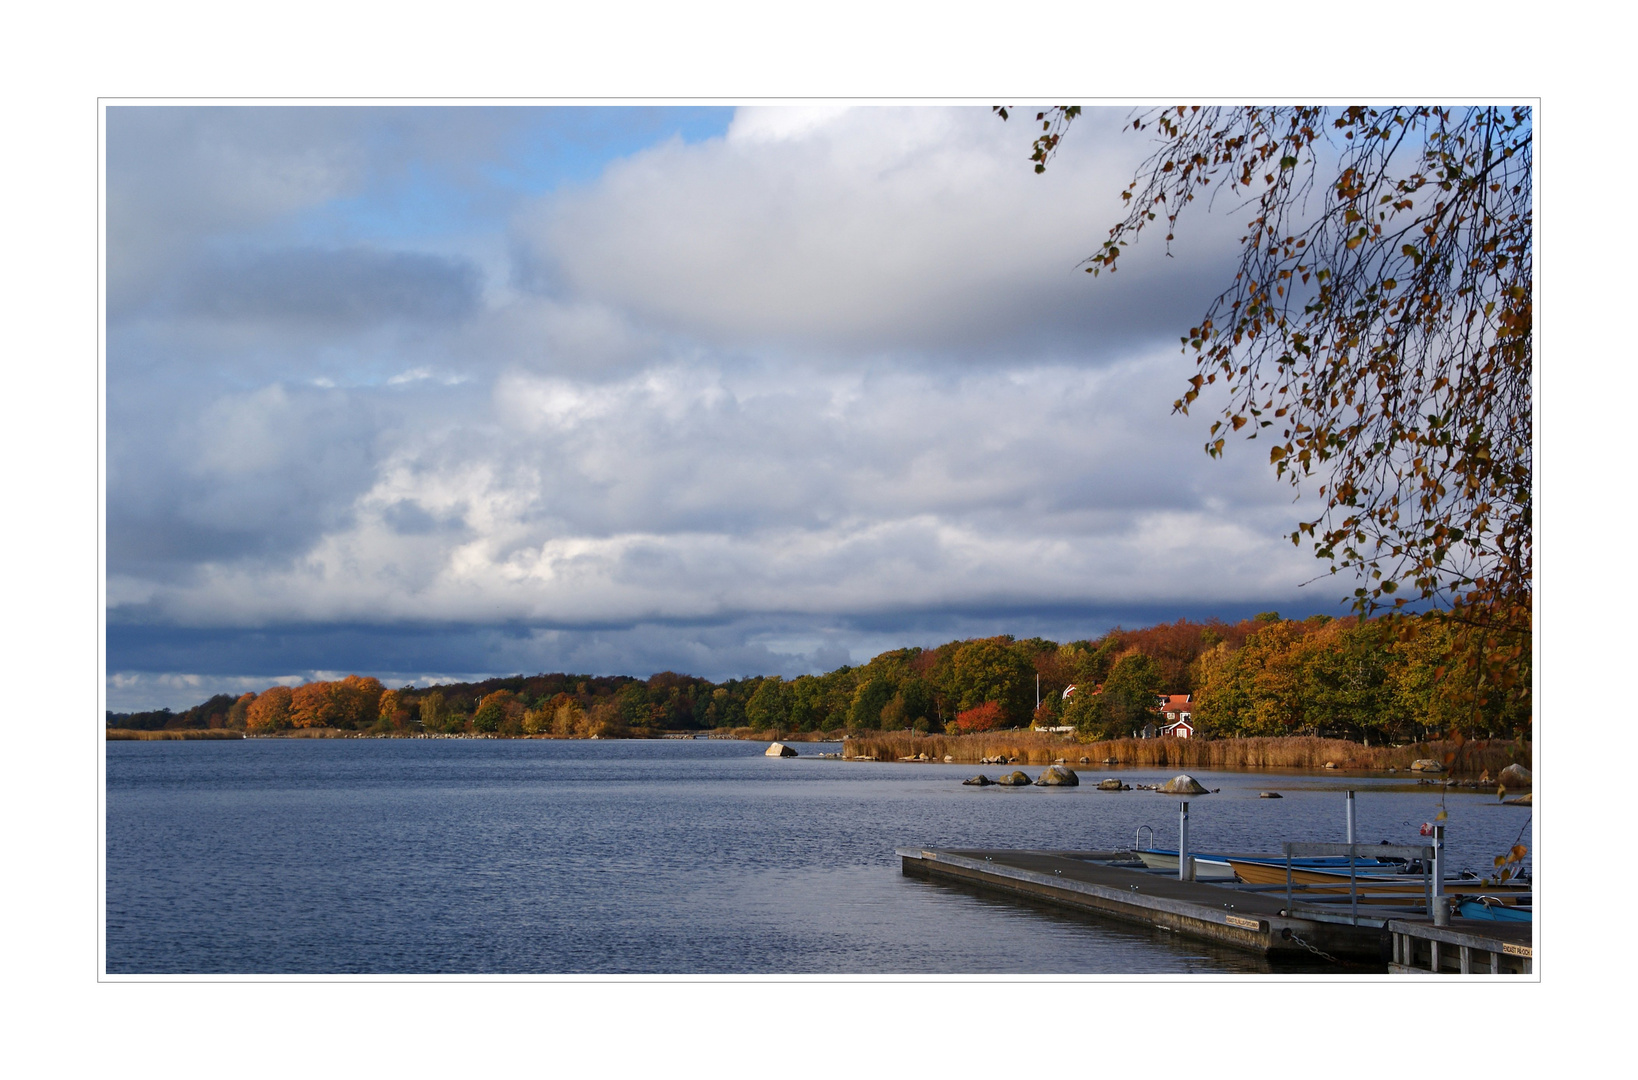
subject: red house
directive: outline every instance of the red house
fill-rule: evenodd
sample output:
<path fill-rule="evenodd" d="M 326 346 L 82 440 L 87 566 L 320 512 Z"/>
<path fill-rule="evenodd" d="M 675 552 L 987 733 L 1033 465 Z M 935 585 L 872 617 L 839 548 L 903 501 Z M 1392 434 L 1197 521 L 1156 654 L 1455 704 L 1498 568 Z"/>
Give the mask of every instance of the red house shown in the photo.
<path fill-rule="evenodd" d="M 1159 711 L 1165 722 L 1161 727 L 1160 735 L 1181 738 L 1191 738 L 1195 732 L 1192 723 L 1192 694 L 1160 695 L 1159 700 Z"/>

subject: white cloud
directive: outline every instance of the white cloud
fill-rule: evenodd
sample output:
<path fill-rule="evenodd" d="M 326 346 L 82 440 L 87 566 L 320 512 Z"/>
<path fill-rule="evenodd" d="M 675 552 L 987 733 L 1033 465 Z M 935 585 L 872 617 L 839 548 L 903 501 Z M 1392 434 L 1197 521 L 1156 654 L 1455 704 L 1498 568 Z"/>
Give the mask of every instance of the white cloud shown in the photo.
<path fill-rule="evenodd" d="M 279 274 L 259 271 L 235 300 L 111 322 L 109 353 L 109 599 L 112 622 L 183 628 L 529 625 L 531 637 L 473 636 L 461 661 L 422 656 L 423 670 L 503 670 L 536 655 L 607 671 L 692 664 L 697 672 L 791 671 L 902 639 L 921 612 L 994 633 L 982 612 L 1100 608 L 1189 609 L 1290 597 L 1316 564 L 1284 539 L 1295 513 L 1253 446 L 1214 463 L 1200 451 L 1207 420 L 1169 415 L 1188 370 L 1174 333 L 1197 315 L 1211 268 L 1146 249 L 1114 278 L 1093 282 L 1073 267 L 1102 233 L 1141 144 L 1115 137 L 1109 117 L 1093 114 L 1044 178 L 1028 168 L 1028 125 L 1003 125 L 985 109 L 744 110 L 723 139 L 664 143 L 611 166 L 595 184 L 542 197 L 529 213 L 430 253 L 352 252 L 325 273 L 348 296 L 259 295 Z M 462 262 L 447 250 L 509 250 L 519 252 L 516 278 L 498 286 L 489 262 Z M 264 266 L 330 265 L 328 239 L 303 237 L 300 258 L 270 255 Z M 276 670 L 315 670 L 343 662 L 306 654 Z M 1224 231 L 1198 229 L 1196 254 L 1220 251 Z M 449 319 L 409 318 L 460 295 Z M 204 266 L 202 241 L 177 265 Z M 205 214 L 228 237 L 233 222 Z"/>
<path fill-rule="evenodd" d="M 817 349 L 935 348 L 1000 353 L 1071 328 L 1083 335 L 1119 337 L 1148 312 L 1173 306 L 1161 297 L 1134 293 L 1125 283 L 1140 274 L 1139 260 L 1096 291 L 1076 269 L 1120 210 L 1119 194 L 1144 146 L 1139 138 L 1109 138 L 1109 116 L 1091 116 L 1050 170 L 1037 176 L 1028 165 L 1029 127 L 999 122 L 987 109 L 857 108 L 843 111 L 758 110 L 738 116 L 727 138 L 697 144 L 667 143 L 613 165 L 595 187 L 546 198 L 521 224 L 532 252 L 569 292 L 711 340 L 739 345 L 777 341 Z M 1209 229 L 1202 247 L 1209 255 L 1216 233 Z"/>

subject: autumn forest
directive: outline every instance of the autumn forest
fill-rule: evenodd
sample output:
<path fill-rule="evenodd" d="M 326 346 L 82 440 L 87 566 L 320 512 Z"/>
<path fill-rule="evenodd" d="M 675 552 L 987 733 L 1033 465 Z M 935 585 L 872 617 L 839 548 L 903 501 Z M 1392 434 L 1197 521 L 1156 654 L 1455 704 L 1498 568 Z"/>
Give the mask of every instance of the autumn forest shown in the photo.
<path fill-rule="evenodd" d="M 1315 735 L 1373 743 L 1413 740 L 1452 731 L 1479 737 L 1529 735 L 1528 673 L 1518 685 L 1488 691 L 1468 674 L 1483 667 L 1462 662 L 1461 630 L 1447 621 L 1313 617 L 1296 622 L 1269 612 L 1238 623 L 1182 621 L 1067 643 L 1002 636 L 888 651 L 859 666 L 844 666 L 822 675 L 750 677 L 719 683 L 666 671 L 649 677 L 542 674 L 390 690 L 374 678 L 355 676 L 210 699 L 188 710 L 106 715 L 107 727 L 139 731 L 221 729 L 267 734 L 318 729 L 383 734 L 458 734 L 568 738 L 654 736 L 666 732 L 737 729 L 765 732 L 908 730 L 957 734 L 1007 728 L 1071 726 L 1082 740 L 1128 737 L 1154 720 L 1158 694 L 1191 694 L 1197 738 Z"/>

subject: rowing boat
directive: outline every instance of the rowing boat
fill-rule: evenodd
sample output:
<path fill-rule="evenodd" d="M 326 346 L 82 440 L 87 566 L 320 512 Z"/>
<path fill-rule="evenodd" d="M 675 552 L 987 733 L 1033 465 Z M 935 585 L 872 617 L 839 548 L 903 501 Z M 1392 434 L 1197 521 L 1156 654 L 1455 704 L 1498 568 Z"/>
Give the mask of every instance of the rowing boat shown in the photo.
<path fill-rule="evenodd" d="M 1349 875 L 1344 871 L 1311 868 L 1297 865 L 1294 859 L 1288 874 L 1286 863 L 1253 862 L 1230 856 L 1227 860 L 1243 882 L 1260 885 L 1284 885 L 1288 881 L 1305 886 L 1308 892 L 1331 891 L 1347 892 L 1350 887 Z M 1360 893 L 1413 891 L 1423 887 L 1424 879 L 1421 875 L 1360 874 L 1356 873 L 1355 889 Z M 1487 885 L 1475 878 L 1447 878 L 1442 884 L 1442 890 L 1446 895 L 1528 893 L 1532 886 L 1522 883 Z"/>
<path fill-rule="evenodd" d="M 1457 914 L 1464 918 L 1493 921 L 1533 921 L 1532 908 L 1508 901 L 1507 897 L 1499 897 L 1488 893 L 1484 895 L 1462 900 L 1457 907 Z"/>
<path fill-rule="evenodd" d="M 1230 860 L 1279 866 L 1283 875 L 1284 856 L 1194 853 L 1196 880 L 1233 880 L 1237 877 Z M 1175 872 L 1179 869 L 1179 853 L 1175 850 L 1151 849 L 1132 852 L 1148 869 Z M 1401 874 L 1404 868 L 1403 863 L 1382 861 L 1373 857 L 1360 856 L 1353 865 L 1357 876 Z M 1319 870 L 1332 869 L 1346 875 L 1349 863 L 1347 856 L 1314 856 L 1293 858 L 1293 866 Z"/>
<path fill-rule="evenodd" d="M 1205 855 L 1193 855 L 1196 880 L 1207 881 L 1217 880 L 1230 881 L 1236 880 L 1235 872 L 1223 856 Z M 1134 853 L 1148 869 L 1176 873 L 1179 869 L 1180 856 L 1177 851 L 1142 850 Z"/>

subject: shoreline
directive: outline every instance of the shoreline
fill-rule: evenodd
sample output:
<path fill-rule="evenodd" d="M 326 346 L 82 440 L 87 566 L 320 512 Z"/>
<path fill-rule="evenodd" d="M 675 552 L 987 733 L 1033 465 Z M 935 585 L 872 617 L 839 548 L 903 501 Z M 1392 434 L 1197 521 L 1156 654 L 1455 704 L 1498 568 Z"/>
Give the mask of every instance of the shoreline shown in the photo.
<path fill-rule="evenodd" d="M 710 740 L 792 744 L 841 743 L 843 761 L 909 761 L 932 764 L 987 765 L 1065 765 L 1073 769 L 1190 769 L 1232 771 L 1282 770 L 1419 777 L 1494 776 L 1509 764 L 1534 765 L 1532 744 L 1513 740 L 1428 741 L 1387 747 L 1307 736 L 1230 739 L 1128 739 L 1084 744 L 1041 733 L 1020 731 L 948 736 L 900 732 L 803 732 L 790 734 L 719 728 L 713 731 L 636 733 L 621 740 L 683 741 Z M 141 730 L 106 728 L 104 741 L 175 741 L 265 739 L 414 739 L 594 741 L 541 735 L 356 731 L 331 728 L 295 729 L 269 733 L 250 733 L 229 729 Z M 1415 767 L 1430 761 L 1440 768 Z"/>

